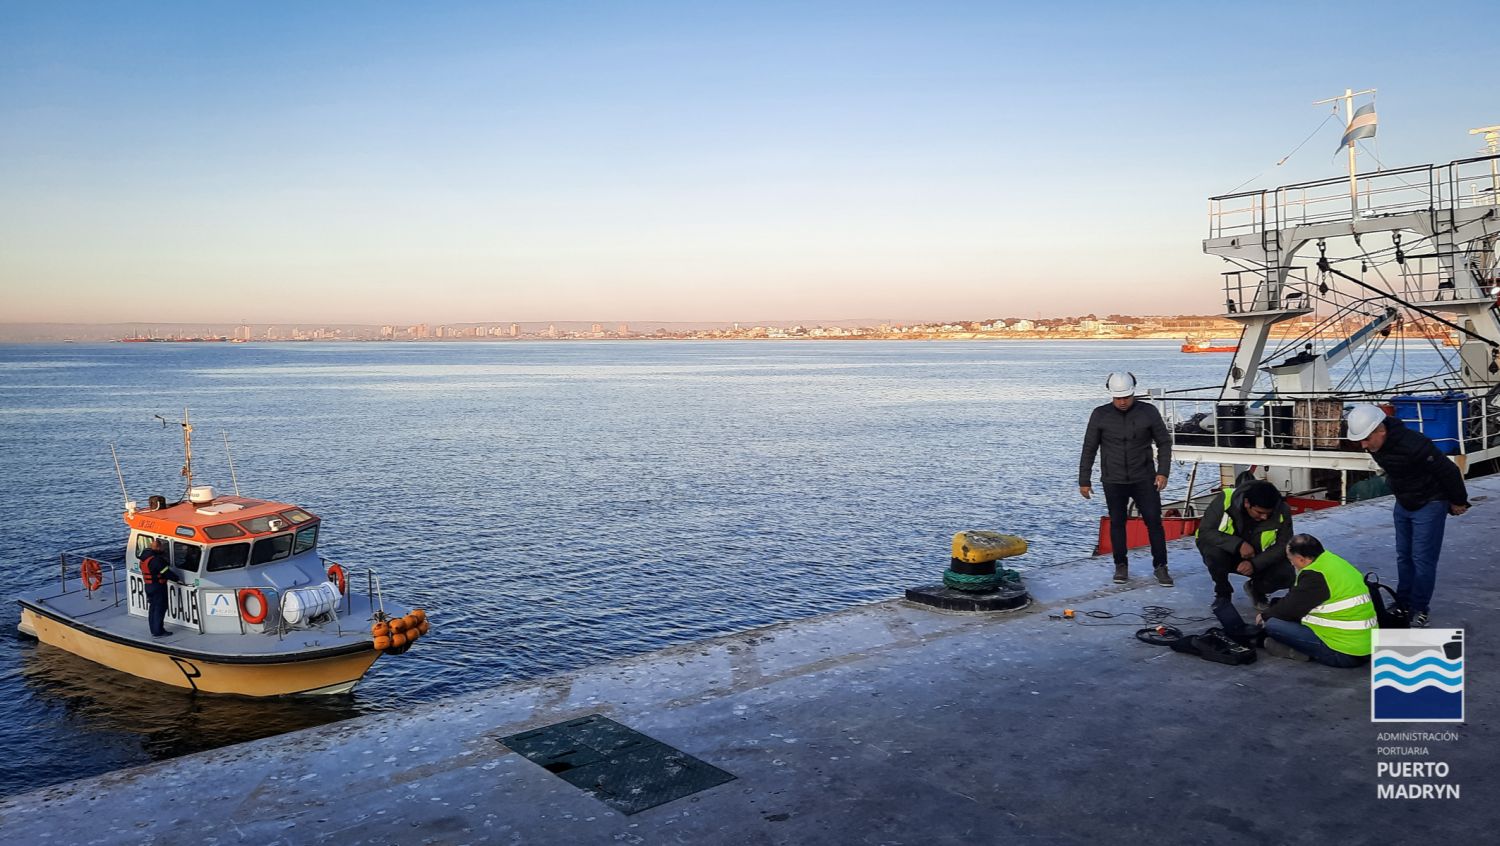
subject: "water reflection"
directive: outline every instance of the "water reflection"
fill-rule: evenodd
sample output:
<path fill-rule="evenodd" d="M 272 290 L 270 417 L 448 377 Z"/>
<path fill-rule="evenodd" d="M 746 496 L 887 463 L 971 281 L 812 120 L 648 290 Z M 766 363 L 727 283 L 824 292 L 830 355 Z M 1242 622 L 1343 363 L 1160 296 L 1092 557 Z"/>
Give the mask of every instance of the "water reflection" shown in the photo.
<path fill-rule="evenodd" d="M 155 761 L 334 722 L 358 715 L 360 711 L 353 696 L 256 699 L 233 696 L 195 693 L 123 674 L 45 644 L 35 644 L 21 660 L 20 671 L 26 687 L 42 706 L 63 711 L 57 718 L 92 747 L 101 743 L 135 747 Z"/>

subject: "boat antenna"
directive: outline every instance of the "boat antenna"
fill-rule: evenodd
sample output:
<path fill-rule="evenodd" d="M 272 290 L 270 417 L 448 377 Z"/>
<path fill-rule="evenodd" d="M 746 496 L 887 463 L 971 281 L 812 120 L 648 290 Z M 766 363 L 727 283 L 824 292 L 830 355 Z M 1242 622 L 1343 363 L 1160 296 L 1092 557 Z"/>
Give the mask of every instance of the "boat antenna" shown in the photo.
<path fill-rule="evenodd" d="M 125 508 L 131 511 L 131 505 L 116 449 L 114 443 L 110 443 L 110 448 L 121 489 Z"/>
<path fill-rule="evenodd" d="M 236 496 L 240 496 L 240 491 L 238 486 L 237 477 L 230 447 L 227 431 L 221 430 L 221 434 L 223 437 L 229 467 Z"/>
<path fill-rule="evenodd" d="M 183 430 L 185 462 L 180 474 L 186 479 L 186 486 L 182 500 L 187 500 L 192 487 L 193 474 L 191 464 L 192 458 L 191 435 L 193 428 L 189 420 L 188 408 L 185 406 L 183 419 L 180 424 Z M 160 415 L 154 415 L 157 419 L 162 421 L 164 429 L 170 423 Z"/>

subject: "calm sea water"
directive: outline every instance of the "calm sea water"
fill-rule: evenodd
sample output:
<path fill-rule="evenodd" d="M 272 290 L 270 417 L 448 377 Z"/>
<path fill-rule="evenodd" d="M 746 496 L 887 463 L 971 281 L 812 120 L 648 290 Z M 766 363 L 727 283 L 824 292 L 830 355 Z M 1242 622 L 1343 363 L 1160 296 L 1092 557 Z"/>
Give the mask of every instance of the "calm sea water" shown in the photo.
<path fill-rule="evenodd" d="M 986 527 L 1019 534 L 1033 542 L 1021 564 L 1037 567 L 1090 554 L 1101 504 L 1076 496 L 1076 464 L 1083 425 L 1110 369 L 1133 369 L 1145 387 L 1217 384 L 1229 357 L 1180 355 L 1177 342 L 1152 342 L 645 342 L 408 344 L 148 344 L 0 346 L 0 479 L 8 508 L 0 532 L 0 719 L 0 794 L 583 666 L 626 655 L 899 595 L 904 586 L 934 581 L 944 567 L 952 531 Z M 106 670 L 17 635 L 15 595 L 57 577 L 56 552 L 123 536 L 121 496 L 107 445 L 116 443 L 132 498 L 180 495 L 180 432 L 152 417 L 179 418 L 186 405 L 196 423 L 195 468 L 200 481 L 232 489 L 220 432 L 228 431 L 243 493 L 296 502 L 324 517 L 322 551 L 355 571 L 375 567 L 389 595 L 428 609 L 435 629 L 405 656 L 382 658 L 352 696 L 324 701 L 256 701 L 186 694 Z"/>

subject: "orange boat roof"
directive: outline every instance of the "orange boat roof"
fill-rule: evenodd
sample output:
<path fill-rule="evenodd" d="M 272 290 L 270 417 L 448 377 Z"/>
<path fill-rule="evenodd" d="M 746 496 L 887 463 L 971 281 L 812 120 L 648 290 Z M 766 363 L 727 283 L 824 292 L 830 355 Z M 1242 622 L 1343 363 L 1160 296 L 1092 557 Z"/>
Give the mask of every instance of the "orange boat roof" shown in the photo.
<path fill-rule="evenodd" d="M 219 496 L 206 503 L 198 504 L 182 501 L 161 509 L 127 512 L 124 516 L 126 524 L 136 530 L 200 541 L 219 540 L 244 540 L 260 535 L 272 534 L 316 521 L 315 515 L 293 504 L 231 496 Z M 251 523 L 257 518 L 281 517 L 284 524 L 274 531 L 267 526 L 259 529 Z M 220 526 L 226 527 L 220 533 L 206 534 L 204 530 Z"/>

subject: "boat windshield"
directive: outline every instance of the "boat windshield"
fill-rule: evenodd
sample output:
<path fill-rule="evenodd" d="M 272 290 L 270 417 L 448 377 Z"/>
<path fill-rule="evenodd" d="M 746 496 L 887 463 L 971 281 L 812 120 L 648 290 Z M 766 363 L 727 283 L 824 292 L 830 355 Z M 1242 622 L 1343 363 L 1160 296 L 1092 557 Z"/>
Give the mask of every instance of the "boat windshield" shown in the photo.
<path fill-rule="evenodd" d="M 250 544 L 242 542 L 215 546 L 210 548 L 207 570 L 213 572 L 239 568 L 245 566 L 249 557 Z"/>
<path fill-rule="evenodd" d="M 290 555 L 293 543 L 293 535 L 288 533 L 259 539 L 254 543 L 249 564 L 256 565 L 285 558 Z"/>

